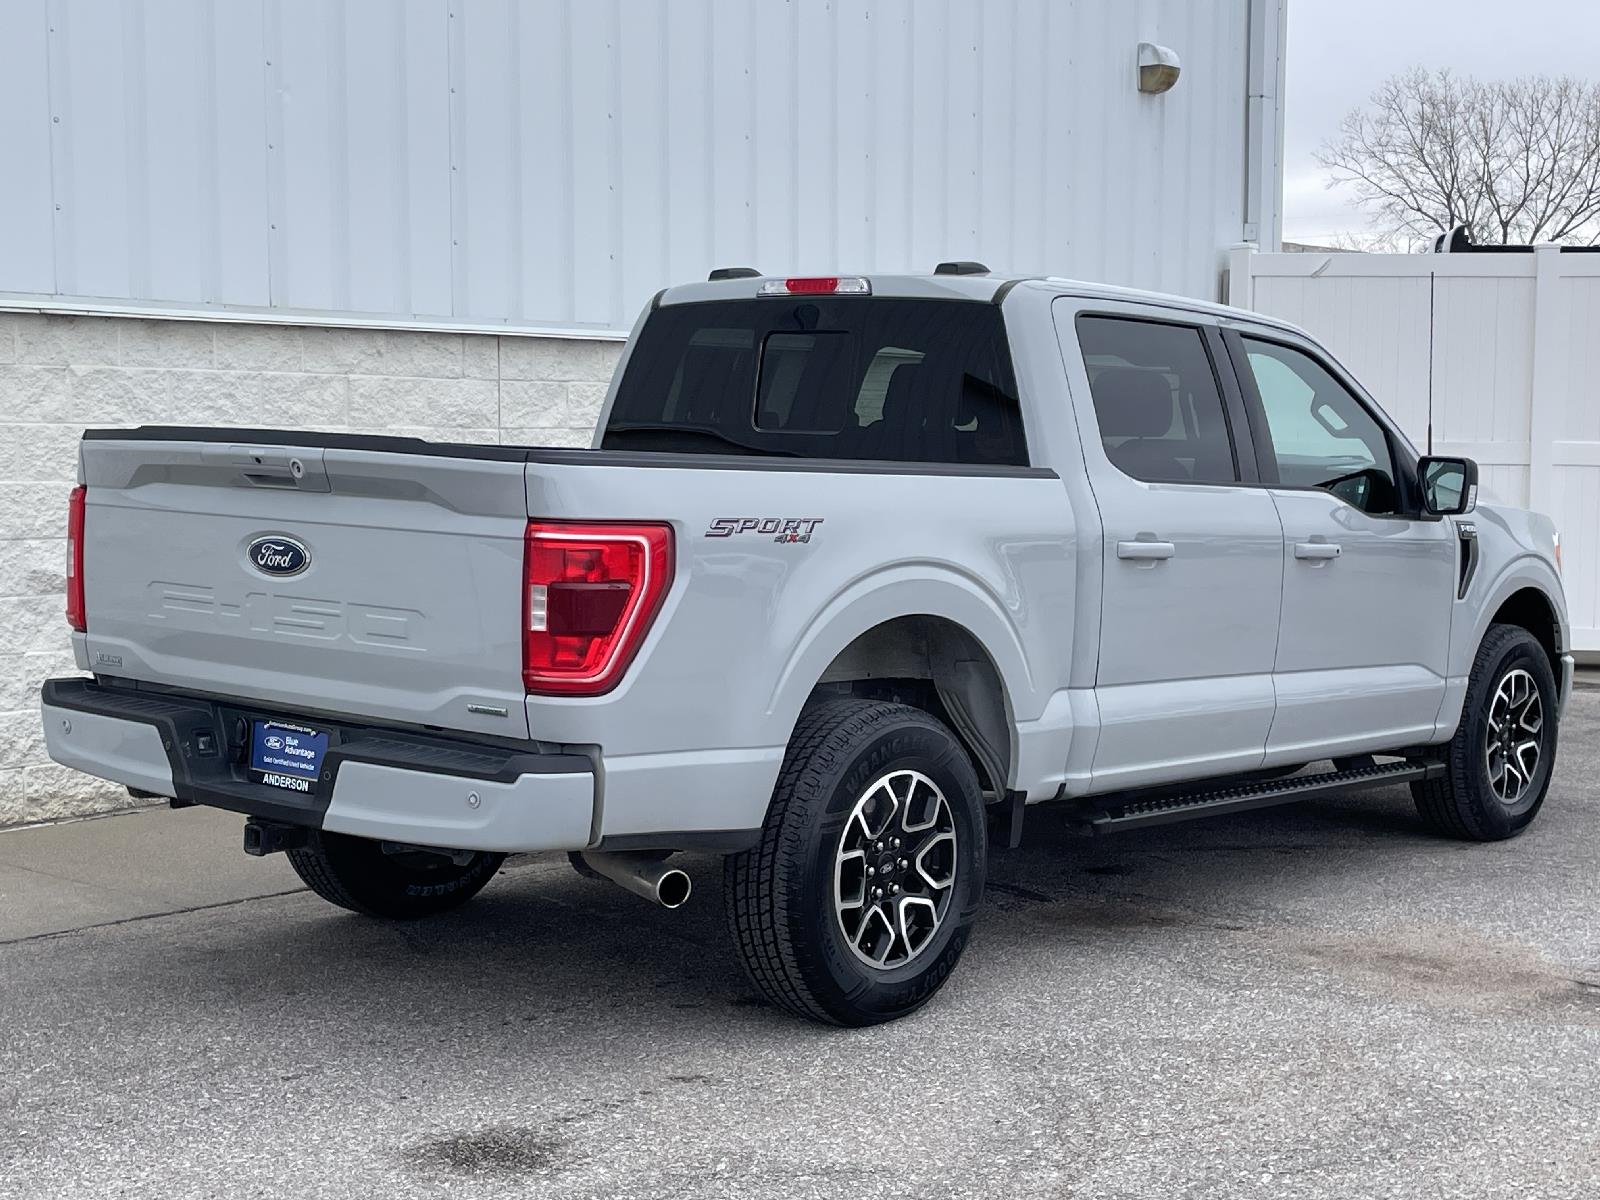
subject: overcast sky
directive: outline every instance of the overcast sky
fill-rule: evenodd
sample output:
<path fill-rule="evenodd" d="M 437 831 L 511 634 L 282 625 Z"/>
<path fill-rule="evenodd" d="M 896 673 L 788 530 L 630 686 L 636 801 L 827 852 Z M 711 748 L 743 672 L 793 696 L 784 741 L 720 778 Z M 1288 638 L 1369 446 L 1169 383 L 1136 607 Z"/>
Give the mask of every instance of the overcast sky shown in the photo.
<path fill-rule="evenodd" d="M 1451 68 L 1458 73 L 1488 79 L 1543 73 L 1600 79 L 1600 0 L 1288 0 L 1284 236 L 1288 240 L 1317 242 L 1340 232 L 1365 230 L 1366 218 L 1343 199 L 1349 189 L 1325 190 L 1326 175 L 1312 157 L 1320 142 L 1332 135 L 1345 111 L 1362 104 L 1384 78 L 1415 65 Z"/>

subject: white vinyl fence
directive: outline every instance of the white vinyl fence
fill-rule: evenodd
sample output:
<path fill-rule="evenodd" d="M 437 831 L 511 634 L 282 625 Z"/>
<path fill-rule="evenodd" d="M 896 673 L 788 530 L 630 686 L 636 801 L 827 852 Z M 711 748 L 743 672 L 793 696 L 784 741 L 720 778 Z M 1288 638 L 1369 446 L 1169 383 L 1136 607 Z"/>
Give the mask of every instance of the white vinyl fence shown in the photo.
<path fill-rule="evenodd" d="M 1401 424 L 1419 447 L 1477 460 L 1486 498 L 1544 511 L 1560 528 L 1574 650 L 1600 652 L 1600 255 L 1541 246 L 1532 252 L 1429 255 L 1260 253 L 1244 246 L 1232 252 L 1228 274 L 1229 303 L 1291 321 L 1324 342 Z"/>

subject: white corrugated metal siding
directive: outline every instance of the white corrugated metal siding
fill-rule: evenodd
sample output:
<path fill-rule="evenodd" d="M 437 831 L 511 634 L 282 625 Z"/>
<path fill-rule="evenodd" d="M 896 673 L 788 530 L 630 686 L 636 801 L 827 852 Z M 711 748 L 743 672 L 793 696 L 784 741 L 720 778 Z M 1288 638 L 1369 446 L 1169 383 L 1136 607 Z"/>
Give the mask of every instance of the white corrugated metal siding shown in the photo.
<path fill-rule="evenodd" d="M 266 0 L 7 0 L 0 20 L 0 293 L 192 306 L 236 306 L 560 327 L 623 328 L 655 289 L 731 263 L 790 270 L 925 270 L 946 257 L 1214 296 L 1221 250 L 1244 232 L 1250 0 Z M 1162 98 L 1137 93 L 1135 49 L 1141 39 L 1175 47 L 1185 66 L 1177 89 Z"/>

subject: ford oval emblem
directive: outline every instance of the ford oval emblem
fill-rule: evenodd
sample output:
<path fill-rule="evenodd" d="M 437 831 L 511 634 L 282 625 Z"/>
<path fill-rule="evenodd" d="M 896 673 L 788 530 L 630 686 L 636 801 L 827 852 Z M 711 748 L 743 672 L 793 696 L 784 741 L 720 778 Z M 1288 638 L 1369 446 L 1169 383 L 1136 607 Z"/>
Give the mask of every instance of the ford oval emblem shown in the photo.
<path fill-rule="evenodd" d="M 306 570 L 310 564 L 311 556 L 309 549 L 298 540 L 281 535 L 259 536 L 248 544 L 247 555 L 250 564 L 263 573 L 279 577 L 295 576 Z"/>

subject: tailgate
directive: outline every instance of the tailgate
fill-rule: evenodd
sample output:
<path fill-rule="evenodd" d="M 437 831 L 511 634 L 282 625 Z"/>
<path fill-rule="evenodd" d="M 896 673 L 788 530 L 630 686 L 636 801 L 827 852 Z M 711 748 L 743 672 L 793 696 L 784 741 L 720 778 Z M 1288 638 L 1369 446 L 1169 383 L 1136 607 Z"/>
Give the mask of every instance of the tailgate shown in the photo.
<path fill-rule="evenodd" d="M 259 701 L 292 712 L 322 712 L 515 737 L 528 737 L 521 669 L 522 567 L 526 504 L 524 453 L 497 447 L 448 447 L 401 439 L 286 433 L 279 444 L 254 431 L 197 431 L 168 439 L 92 431 L 81 445 L 86 496 L 84 577 L 89 667 L 97 673 Z"/>

